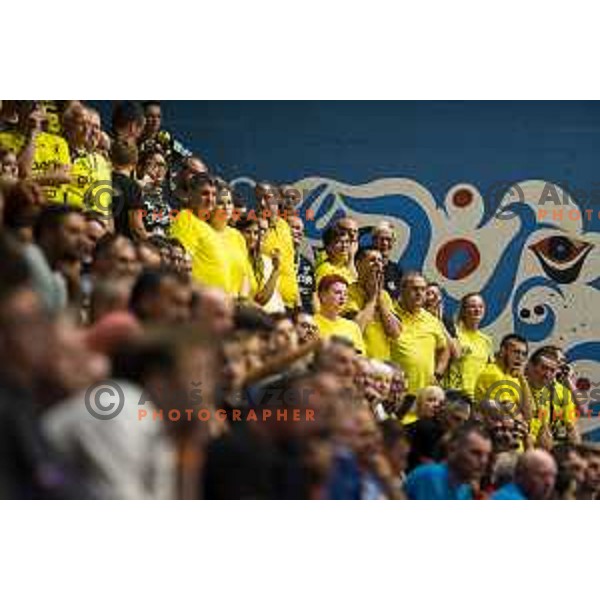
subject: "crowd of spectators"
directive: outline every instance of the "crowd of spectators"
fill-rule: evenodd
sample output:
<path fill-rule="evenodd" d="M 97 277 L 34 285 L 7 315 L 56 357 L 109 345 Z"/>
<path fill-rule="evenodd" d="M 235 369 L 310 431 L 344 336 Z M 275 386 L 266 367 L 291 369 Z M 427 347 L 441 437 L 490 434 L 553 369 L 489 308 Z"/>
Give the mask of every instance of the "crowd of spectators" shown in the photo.
<path fill-rule="evenodd" d="M 252 201 L 239 197 L 226 181 L 213 175 L 204 159 L 189 152 L 163 125 L 160 102 L 115 102 L 109 132 L 95 107 L 80 101 L 2 101 L 0 115 L 0 498 L 386 499 L 595 499 L 600 493 L 600 450 L 580 440 L 577 423 L 581 408 L 574 375 L 560 347 L 543 345 L 530 352 L 528 340 L 510 332 L 495 342 L 481 330 L 487 306 L 478 290 L 466 290 L 456 316 L 445 313 L 443 288 L 416 271 L 405 272 L 391 258 L 398 233 L 385 219 L 366 232 L 350 214 L 329 223 L 315 252 L 305 241 L 299 194 L 292 186 L 263 181 L 256 185 Z"/>

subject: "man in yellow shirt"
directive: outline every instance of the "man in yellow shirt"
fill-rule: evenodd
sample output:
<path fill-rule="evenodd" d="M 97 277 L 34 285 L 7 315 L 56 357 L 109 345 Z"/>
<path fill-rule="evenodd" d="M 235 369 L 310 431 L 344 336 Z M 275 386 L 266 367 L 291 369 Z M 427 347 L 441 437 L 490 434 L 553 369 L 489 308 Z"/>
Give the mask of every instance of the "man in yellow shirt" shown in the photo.
<path fill-rule="evenodd" d="M 255 192 L 260 216 L 267 218 L 269 223 L 269 230 L 262 241 L 262 250 L 263 254 L 270 256 L 278 249 L 280 258 L 281 272 L 279 283 L 279 289 L 286 307 L 291 309 L 300 305 L 300 297 L 295 268 L 295 254 L 291 230 L 287 222 L 279 216 L 279 202 L 278 191 L 272 184 L 264 182 L 256 185 Z"/>
<path fill-rule="evenodd" d="M 366 350 L 361 330 L 357 323 L 340 316 L 347 300 L 348 284 L 344 278 L 335 274 L 323 277 L 318 286 L 318 292 L 320 307 L 319 312 L 315 315 L 314 320 L 321 336 L 326 339 L 333 336 L 345 338 L 350 341 L 358 352 L 366 355 Z"/>
<path fill-rule="evenodd" d="M 393 303 L 387 292 L 383 288 L 384 283 L 383 270 L 383 259 L 381 253 L 374 248 L 364 248 L 359 250 L 356 256 L 358 280 L 350 285 L 348 291 L 348 298 L 343 315 L 356 321 L 362 330 L 368 356 L 383 361 L 390 360 L 392 353 L 392 345 L 399 337 L 401 330 L 400 322 L 393 312 Z"/>
<path fill-rule="evenodd" d="M 552 443 L 579 442 L 575 426 L 577 415 L 577 409 L 570 390 L 556 379 L 559 372 L 559 362 L 554 347 L 544 346 L 533 352 L 526 369 L 526 376 L 531 392 L 533 403 L 533 408 L 531 424 L 531 435 L 537 443 L 546 447 L 551 439 Z"/>
<path fill-rule="evenodd" d="M 523 372 L 526 363 L 528 352 L 528 344 L 524 338 L 516 334 L 508 334 L 502 339 L 496 361 L 487 365 L 477 379 L 474 391 L 474 399 L 482 412 L 491 411 L 505 411 L 510 415 L 519 409 L 528 424 L 531 420 L 532 412 L 532 405 L 531 392 Z"/>
<path fill-rule="evenodd" d="M 81 104 L 75 103 L 65 110 L 62 120 L 64 135 L 68 143 L 72 161 L 71 176 L 71 181 L 65 188 L 67 203 L 73 206 L 97 211 L 110 217 L 112 198 L 111 173 L 105 160 L 101 155 L 92 151 L 93 144 L 90 111 Z"/>
<path fill-rule="evenodd" d="M 425 310 L 424 306 L 427 283 L 424 277 L 418 272 L 408 272 L 403 277 L 400 284 L 400 301 L 397 306 L 396 313 L 400 320 L 401 328 L 400 337 L 392 344 L 392 360 L 400 365 L 404 372 L 407 379 L 408 393 L 414 394 L 424 387 L 431 385 L 437 385 L 447 368 L 449 357 L 449 352 L 444 328 L 438 319 Z"/>
<path fill-rule="evenodd" d="M 25 179 L 32 179 L 42 186 L 47 200 L 53 202 L 63 202 L 65 198 L 64 184 L 70 181 L 71 162 L 67 142 L 62 137 L 48 133 L 43 130 L 45 115 L 41 104 L 34 101 L 19 101 L 18 106 L 18 122 L 14 129 L 0 132 L 0 146 L 10 150 L 16 154 L 18 158 L 20 178 Z"/>
<path fill-rule="evenodd" d="M 195 280 L 205 285 L 219 288 L 225 291 L 231 290 L 231 276 L 228 252 L 219 235 L 207 222 L 216 206 L 216 183 L 213 178 L 206 174 L 198 174 L 193 176 L 189 183 L 188 202 L 186 208 L 179 213 L 172 224 L 170 230 L 171 237 L 179 240 L 192 257 L 192 275 Z"/>

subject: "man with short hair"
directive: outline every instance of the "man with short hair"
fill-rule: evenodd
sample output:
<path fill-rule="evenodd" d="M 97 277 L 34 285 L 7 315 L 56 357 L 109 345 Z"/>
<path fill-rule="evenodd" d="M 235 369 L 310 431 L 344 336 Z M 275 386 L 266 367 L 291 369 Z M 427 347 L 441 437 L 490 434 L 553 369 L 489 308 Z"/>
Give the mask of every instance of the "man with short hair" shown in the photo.
<path fill-rule="evenodd" d="M 402 276 L 402 271 L 395 262 L 389 259 L 396 240 L 395 232 L 392 224 L 388 221 L 382 221 L 373 229 L 372 236 L 373 247 L 380 251 L 383 261 L 383 266 L 384 288 L 395 301 L 399 296 L 399 286 Z"/>
<path fill-rule="evenodd" d="M 130 307 L 135 316 L 143 323 L 154 325 L 171 325 L 179 323 L 185 323 L 190 319 L 191 305 L 191 289 L 180 280 L 175 273 L 164 271 L 145 271 L 139 276 L 132 289 L 130 300 Z"/>
<path fill-rule="evenodd" d="M 581 446 L 581 454 L 586 462 L 585 475 L 576 499 L 585 500 L 593 500 L 600 499 L 600 449 L 590 446 Z"/>
<path fill-rule="evenodd" d="M 505 410 L 509 413 L 519 408 L 528 424 L 532 416 L 532 409 L 531 392 L 523 371 L 525 367 L 528 353 L 528 345 L 526 340 L 518 334 L 508 334 L 501 341 L 500 350 L 494 363 L 489 363 L 480 374 L 475 385 L 474 395 L 475 401 L 481 411 Z"/>
<path fill-rule="evenodd" d="M 114 106 L 112 118 L 112 130 L 113 138 L 129 141 L 136 144 L 141 136 L 144 128 L 145 122 L 144 112 L 140 104 L 134 101 L 123 101 L 118 103 Z"/>
<path fill-rule="evenodd" d="M 99 278 L 112 276 L 117 277 L 137 277 L 140 269 L 134 245 L 128 238 L 117 234 L 112 234 L 104 237 L 97 244 L 92 265 L 92 273 L 94 277 Z"/>
<path fill-rule="evenodd" d="M 313 264 L 299 251 L 304 237 L 304 224 L 301 218 L 297 216 L 291 216 L 287 219 L 291 230 L 294 247 L 295 255 L 296 274 L 300 296 L 300 299 L 303 311 L 309 313 L 313 313 L 313 303 L 315 292 L 315 273 Z"/>
<path fill-rule="evenodd" d="M 348 299 L 344 311 L 344 316 L 353 319 L 360 327 L 363 335 L 368 356 L 383 361 L 390 360 L 392 355 L 392 346 L 401 334 L 401 326 L 400 322 L 393 312 L 393 304 L 391 298 L 383 288 L 383 266 L 381 253 L 374 248 L 361 248 L 356 255 L 356 261 L 358 276 L 358 280 L 350 285 L 348 289 Z"/>
<path fill-rule="evenodd" d="M 326 339 L 335 336 L 345 338 L 350 341 L 358 352 L 366 355 L 366 350 L 361 330 L 358 324 L 351 320 L 340 317 L 346 303 L 348 286 L 347 282 L 342 276 L 333 274 L 322 278 L 318 286 L 318 295 L 320 306 L 319 311 L 315 316 L 315 322 L 321 336 Z"/>
<path fill-rule="evenodd" d="M 448 365 L 449 353 L 446 336 L 441 322 L 424 309 L 425 293 L 427 285 L 425 278 L 419 272 L 408 272 L 402 278 L 400 291 L 401 297 L 397 307 L 397 313 L 402 329 L 401 334 L 392 346 L 392 360 L 400 365 L 408 379 L 408 393 L 414 394 L 420 389 L 429 385 L 438 385 Z M 415 419 L 414 412 L 406 416 L 408 422 Z"/>
<path fill-rule="evenodd" d="M 234 327 L 234 304 L 232 298 L 219 288 L 203 287 L 197 287 L 193 290 L 192 305 L 192 318 L 195 322 L 199 323 L 202 327 L 212 339 L 221 339 L 232 331 Z"/>
<path fill-rule="evenodd" d="M 65 189 L 67 203 L 80 208 L 84 207 L 88 209 L 110 209 L 111 197 L 111 191 L 110 170 L 104 158 L 90 149 L 94 146 L 91 111 L 80 103 L 76 103 L 67 108 L 62 116 L 62 126 L 65 138 L 68 143 L 71 156 L 71 181 Z M 103 194 L 107 195 L 106 200 L 99 197 Z"/>
<path fill-rule="evenodd" d="M 193 260 L 192 273 L 194 280 L 204 285 L 229 290 L 231 289 L 231 271 L 229 259 L 218 232 L 207 222 L 216 207 L 216 195 L 217 191 L 215 179 L 205 174 L 198 174 L 193 177 L 189 184 L 189 193 L 187 207 L 179 213 L 171 224 L 170 235 L 181 243 L 191 255 Z"/>
<path fill-rule="evenodd" d="M 82 260 L 83 260 L 87 241 L 87 224 L 84 215 L 74 208 L 62 205 L 50 205 L 43 210 L 34 226 L 34 234 L 36 242 L 44 254 L 51 269 L 62 276 L 68 289 L 68 296 L 71 303 L 80 301 Z"/>
<path fill-rule="evenodd" d="M 554 490 L 557 472 L 556 464 L 551 454 L 543 450 L 538 449 L 527 451 L 519 457 L 514 474 L 514 481 L 503 486 L 491 495 L 490 500 L 541 500 L 550 499 Z"/>
<path fill-rule="evenodd" d="M 420 466 L 410 473 L 407 479 L 405 488 L 409 499 L 416 500 L 469 500 L 474 499 L 474 491 L 478 489 L 482 478 L 486 471 L 492 451 L 492 445 L 488 433 L 473 423 L 467 423 L 454 432 L 449 443 L 448 459 L 446 463 L 429 464 Z"/>

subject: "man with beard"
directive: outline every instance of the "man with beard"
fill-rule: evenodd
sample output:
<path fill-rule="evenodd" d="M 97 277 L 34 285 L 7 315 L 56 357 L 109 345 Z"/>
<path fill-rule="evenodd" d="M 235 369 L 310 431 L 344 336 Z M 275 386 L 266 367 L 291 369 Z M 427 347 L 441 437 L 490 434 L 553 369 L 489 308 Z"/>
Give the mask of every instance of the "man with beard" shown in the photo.
<path fill-rule="evenodd" d="M 67 285 L 69 301 L 76 304 L 80 297 L 80 284 L 82 261 L 86 243 L 87 223 L 82 213 L 72 207 L 60 205 L 51 205 L 43 210 L 34 226 L 34 236 L 36 242 L 43 252 L 50 267 L 54 271 L 61 274 Z"/>

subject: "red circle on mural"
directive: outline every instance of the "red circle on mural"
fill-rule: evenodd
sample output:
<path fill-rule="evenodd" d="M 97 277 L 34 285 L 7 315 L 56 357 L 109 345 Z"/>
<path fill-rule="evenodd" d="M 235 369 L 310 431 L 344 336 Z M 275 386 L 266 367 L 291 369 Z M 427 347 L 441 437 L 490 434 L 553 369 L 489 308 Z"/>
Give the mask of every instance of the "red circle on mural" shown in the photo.
<path fill-rule="evenodd" d="M 453 193 L 452 201 L 455 206 L 459 208 L 463 208 L 469 206 L 473 200 L 473 195 L 472 191 L 466 188 L 461 188 Z"/>
<path fill-rule="evenodd" d="M 454 280 L 459 280 L 468 276 L 478 268 L 481 258 L 480 253 L 476 245 L 469 240 L 460 238 L 447 242 L 438 250 L 436 258 L 436 264 L 438 271 L 444 275 L 447 279 Z"/>

